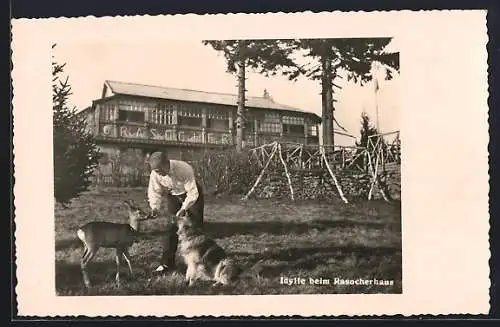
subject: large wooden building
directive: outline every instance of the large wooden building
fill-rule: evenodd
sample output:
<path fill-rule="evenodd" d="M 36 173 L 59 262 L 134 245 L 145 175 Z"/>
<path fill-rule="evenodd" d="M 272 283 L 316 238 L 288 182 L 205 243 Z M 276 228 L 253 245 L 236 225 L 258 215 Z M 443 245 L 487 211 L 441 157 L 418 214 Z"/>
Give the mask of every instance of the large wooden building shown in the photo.
<path fill-rule="evenodd" d="M 110 158 L 124 152 L 132 154 L 137 158 L 144 158 L 147 152 L 160 149 L 168 151 L 169 157 L 188 161 L 195 160 L 198 154 L 208 149 L 214 149 L 234 146 L 236 133 L 237 94 L 225 94 L 112 81 L 105 81 L 101 98 L 93 101 L 91 106 L 80 112 L 87 118 L 87 124 L 102 152 Z M 246 121 L 244 133 L 244 140 L 246 147 L 252 147 L 278 140 L 309 144 L 319 144 L 319 125 L 322 119 L 315 114 L 275 102 L 265 90 L 263 97 L 247 97 L 246 106 Z"/>

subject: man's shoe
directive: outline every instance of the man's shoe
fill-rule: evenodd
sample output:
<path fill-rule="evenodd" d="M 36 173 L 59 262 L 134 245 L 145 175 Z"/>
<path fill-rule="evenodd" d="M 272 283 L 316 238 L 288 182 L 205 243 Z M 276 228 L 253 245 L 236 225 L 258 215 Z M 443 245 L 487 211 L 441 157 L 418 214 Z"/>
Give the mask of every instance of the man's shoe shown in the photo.
<path fill-rule="evenodd" d="M 155 270 L 154 273 L 159 275 L 167 273 L 173 270 L 174 269 L 169 268 L 168 266 L 160 264 Z"/>

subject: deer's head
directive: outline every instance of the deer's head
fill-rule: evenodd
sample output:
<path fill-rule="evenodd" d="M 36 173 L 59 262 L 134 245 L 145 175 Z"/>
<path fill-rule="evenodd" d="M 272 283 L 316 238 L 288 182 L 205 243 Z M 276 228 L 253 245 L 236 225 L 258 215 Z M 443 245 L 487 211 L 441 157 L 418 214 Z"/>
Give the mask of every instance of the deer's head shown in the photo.
<path fill-rule="evenodd" d="M 134 229 L 138 230 L 139 226 L 139 222 L 142 221 L 156 218 L 157 217 L 153 217 L 148 213 L 144 211 L 140 208 L 134 204 L 135 203 L 131 200 L 125 200 L 124 203 L 128 211 L 129 218 L 130 222 L 130 224 Z"/>

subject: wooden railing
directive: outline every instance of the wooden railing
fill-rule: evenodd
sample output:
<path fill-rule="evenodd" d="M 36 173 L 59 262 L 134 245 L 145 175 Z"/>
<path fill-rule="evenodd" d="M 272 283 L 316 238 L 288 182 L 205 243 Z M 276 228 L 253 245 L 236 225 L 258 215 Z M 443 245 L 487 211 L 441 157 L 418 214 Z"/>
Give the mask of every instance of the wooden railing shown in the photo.
<path fill-rule="evenodd" d="M 352 169 L 367 172 L 369 161 L 373 161 L 372 164 L 400 163 L 400 144 L 399 139 L 393 144 L 388 145 L 384 142 L 380 142 L 375 148 L 368 148 L 352 146 L 330 146 L 308 145 L 291 142 L 279 142 L 284 162 L 291 169 L 298 169 L 305 170 L 325 168 L 325 161 L 323 158 L 323 152 L 332 169 Z M 275 146 L 275 142 L 259 146 L 250 150 L 252 162 L 261 167 L 264 166 L 271 155 Z M 375 152 L 382 151 L 382 159 L 375 163 Z"/>
<path fill-rule="evenodd" d="M 190 127 L 174 125 L 165 126 L 140 123 L 106 122 L 100 124 L 98 136 L 102 136 L 110 138 L 129 139 L 132 141 L 144 141 L 171 142 L 203 144 L 229 145 L 233 144 L 233 139 L 230 131 L 211 130 L 195 127 Z"/>
<path fill-rule="evenodd" d="M 230 145 L 234 144 L 234 139 L 232 134 L 231 133 L 219 130 L 209 130 L 207 131 L 206 132 L 206 143 L 211 144 L 215 144 Z"/>
<path fill-rule="evenodd" d="M 163 142 L 168 143 L 173 142 L 193 144 L 222 145 L 235 145 L 235 135 L 228 130 L 207 129 L 199 127 L 191 127 L 176 125 L 158 125 L 147 123 L 142 123 L 111 121 L 100 122 L 98 135 L 109 139 L 115 138 L 123 140 L 153 142 Z M 314 144 L 318 144 L 318 137 L 309 136 L 306 143 L 306 137 L 301 135 L 284 135 L 268 133 L 248 133 L 245 136 L 246 147 L 253 147 L 270 143 L 277 140 L 288 142 Z"/>

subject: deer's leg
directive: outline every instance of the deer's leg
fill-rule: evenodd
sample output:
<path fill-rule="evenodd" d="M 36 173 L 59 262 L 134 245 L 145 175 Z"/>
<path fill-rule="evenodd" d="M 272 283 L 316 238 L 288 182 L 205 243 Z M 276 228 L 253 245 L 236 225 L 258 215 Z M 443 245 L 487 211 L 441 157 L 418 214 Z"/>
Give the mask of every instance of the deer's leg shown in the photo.
<path fill-rule="evenodd" d="M 87 247 L 86 246 L 83 257 L 81 261 L 81 269 L 84 283 L 87 288 L 90 287 L 90 280 L 88 275 L 87 268 L 88 263 L 92 260 L 95 255 L 96 251 L 96 249 L 91 249 Z"/>
<path fill-rule="evenodd" d="M 123 249 L 119 248 L 116 248 L 115 259 L 117 268 L 117 272 L 115 278 L 116 282 L 118 287 L 120 287 L 120 265 L 121 257 L 123 253 Z"/>
<path fill-rule="evenodd" d="M 128 265 L 130 273 L 130 275 L 133 275 L 133 271 L 131 265 L 131 261 L 130 263 L 129 256 L 130 256 L 128 250 L 129 249 L 124 249 L 123 253 L 122 254 L 126 261 Z"/>
<path fill-rule="evenodd" d="M 84 257 L 85 259 L 85 255 L 86 257 L 88 253 L 88 249 L 85 245 L 83 249 L 82 259 L 82 261 Z"/>

